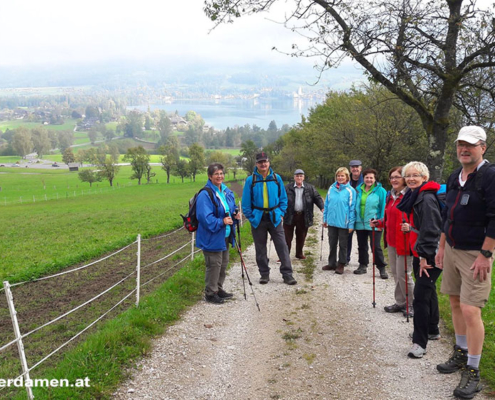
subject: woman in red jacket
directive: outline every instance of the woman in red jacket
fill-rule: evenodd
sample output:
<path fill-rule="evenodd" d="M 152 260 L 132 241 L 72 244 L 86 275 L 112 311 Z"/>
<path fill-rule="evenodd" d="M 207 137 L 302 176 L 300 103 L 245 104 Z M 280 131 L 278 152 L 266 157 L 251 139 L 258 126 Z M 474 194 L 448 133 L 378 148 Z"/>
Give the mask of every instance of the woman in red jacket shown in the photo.
<path fill-rule="evenodd" d="M 402 230 L 402 222 L 408 222 L 408 216 L 396 208 L 403 197 L 409 190 L 402 175 L 402 166 L 396 166 L 391 169 L 388 176 L 392 188 L 386 199 L 385 212 L 383 220 L 377 220 L 374 227 L 384 228 L 384 247 L 388 249 L 388 253 L 389 263 L 395 283 L 395 303 L 389 306 L 385 306 L 384 310 L 389 313 L 396 313 L 401 312 L 406 316 L 406 303 L 408 299 L 409 304 L 408 308 L 410 316 L 413 316 L 413 300 L 414 282 L 411 276 L 412 266 L 412 256 L 406 241 L 408 240 L 407 235 Z M 405 257 L 407 262 L 407 293 L 406 288 Z"/>

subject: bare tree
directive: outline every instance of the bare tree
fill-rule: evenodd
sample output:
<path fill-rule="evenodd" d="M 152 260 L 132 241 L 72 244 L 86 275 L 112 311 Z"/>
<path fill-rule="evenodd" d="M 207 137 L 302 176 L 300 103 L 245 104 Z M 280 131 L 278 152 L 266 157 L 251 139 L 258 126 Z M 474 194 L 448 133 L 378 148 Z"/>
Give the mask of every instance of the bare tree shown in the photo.
<path fill-rule="evenodd" d="M 371 0 L 367 1 L 347 0 L 287 0 L 293 6 L 285 21 L 286 26 L 303 34 L 307 39 L 308 46 L 303 49 L 294 44 L 289 54 L 293 56 L 319 56 L 318 65 L 321 71 L 338 65 L 344 58 L 349 57 L 361 65 L 370 78 L 378 82 L 416 111 L 420 118 L 428 140 L 429 153 L 426 161 L 432 172 L 432 177 L 437 181 L 441 177 L 445 159 L 445 151 L 448 134 L 458 127 L 452 126 L 451 113 L 453 106 L 465 114 L 465 122 L 480 124 L 490 129 L 495 115 L 495 22 L 493 10 L 480 10 L 476 0 Z M 205 14 L 218 25 L 246 15 L 268 11 L 277 0 L 205 0 Z"/>

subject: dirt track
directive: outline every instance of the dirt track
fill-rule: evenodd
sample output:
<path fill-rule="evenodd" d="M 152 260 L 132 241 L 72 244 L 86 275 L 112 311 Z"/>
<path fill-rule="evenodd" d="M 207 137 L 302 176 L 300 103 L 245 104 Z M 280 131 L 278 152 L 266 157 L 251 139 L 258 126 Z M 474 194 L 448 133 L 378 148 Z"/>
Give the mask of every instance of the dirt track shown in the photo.
<path fill-rule="evenodd" d="M 320 270 L 328 253 L 325 240 L 323 262 L 319 261 L 319 233 L 312 229 L 312 247 L 306 250 L 306 254 L 313 254 L 317 267 L 312 281 L 305 281 L 300 262 L 294 259 L 295 276 L 299 282 L 296 286 L 286 286 L 272 261 L 271 283 L 260 285 L 252 246 L 244 254 L 255 294 L 261 308 L 259 313 L 249 288 L 247 302 L 243 297 L 243 289 L 239 264 L 232 266 L 225 286 L 235 293 L 235 300 L 220 306 L 200 302 L 185 314 L 181 321 L 156 340 L 150 357 L 141 361 L 137 369 L 129 371 L 133 377 L 114 394 L 117 399 L 451 399 L 452 393 L 460 378 L 460 374 L 440 375 L 436 370 L 436 364 L 444 361 L 450 355 L 452 340 L 442 329 L 443 339 L 429 343 L 428 354 L 422 359 L 409 359 L 406 355 L 411 345 L 408 335 L 412 330 L 412 321 L 408 324 L 401 314 L 386 314 L 382 307 L 393 303 L 393 280 L 376 280 L 376 308 L 372 307 L 372 274 L 356 276 L 352 272 L 357 266 L 353 261 L 342 276 Z M 277 256 L 272 248 L 272 260 Z M 477 399 L 487 398 L 480 394 Z"/>

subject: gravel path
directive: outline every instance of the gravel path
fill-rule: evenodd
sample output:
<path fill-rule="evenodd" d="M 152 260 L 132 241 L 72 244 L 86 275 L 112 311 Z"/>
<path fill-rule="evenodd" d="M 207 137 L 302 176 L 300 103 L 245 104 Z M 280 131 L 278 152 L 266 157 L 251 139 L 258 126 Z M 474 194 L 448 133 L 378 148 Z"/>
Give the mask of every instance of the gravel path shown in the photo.
<path fill-rule="evenodd" d="M 297 286 L 284 285 L 276 263 L 272 267 L 271 281 L 266 285 L 259 285 L 253 246 L 245 251 L 244 256 L 261 312 L 257 310 L 250 288 L 247 286 L 248 300 L 244 300 L 239 263 L 232 266 L 226 281 L 226 289 L 235 293 L 235 299 L 221 306 L 200 302 L 185 313 L 181 321 L 167 330 L 166 334 L 156 340 L 151 356 L 139 362 L 137 369 L 130 371 L 132 378 L 121 386 L 114 394 L 115 399 L 444 399 L 453 398 L 452 393 L 460 378 L 460 374 L 442 375 L 436 372 L 436 364 L 446 360 L 452 350 L 452 338 L 442 331 L 442 339 L 428 343 L 428 353 L 421 359 L 408 359 L 407 353 L 411 345 L 408 335 L 414 328 L 401 315 L 384 313 L 383 306 L 393 304 L 393 279 L 376 281 L 376 308 L 372 307 L 372 278 L 370 267 L 366 275 L 355 275 L 351 272 L 358 266 L 352 262 L 342 276 L 321 269 L 328 254 L 328 243 L 324 240 L 323 261 L 319 261 L 320 233 L 312 228 L 306 248 L 306 254 L 313 254 L 316 265 L 313 281 L 307 282 L 301 272 L 302 264 L 293 258 Z M 357 244 L 353 245 L 353 260 L 357 260 Z M 482 391 L 475 399 L 487 399 Z M 271 259 L 276 260 L 276 254 L 272 248 Z"/>

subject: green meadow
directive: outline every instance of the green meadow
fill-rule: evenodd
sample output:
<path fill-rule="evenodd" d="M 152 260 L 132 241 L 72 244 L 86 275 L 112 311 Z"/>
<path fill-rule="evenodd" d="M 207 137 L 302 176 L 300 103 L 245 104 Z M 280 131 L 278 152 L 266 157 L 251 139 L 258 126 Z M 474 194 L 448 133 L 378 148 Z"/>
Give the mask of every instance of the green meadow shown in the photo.
<path fill-rule="evenodd" d="M 41 127 L 41 126 L 49 130 L 59 131 L 66 130 L 73 130 L 78 120 L 69 118 L 65 120 L 64 124 L 58 125 L 43 125 L 39 122 L 27 122 L 23 120 L 0 121 L 0 130 L 4 131 L 7 129 L 15 129 L 21 126 L 31 129 Z"/>

